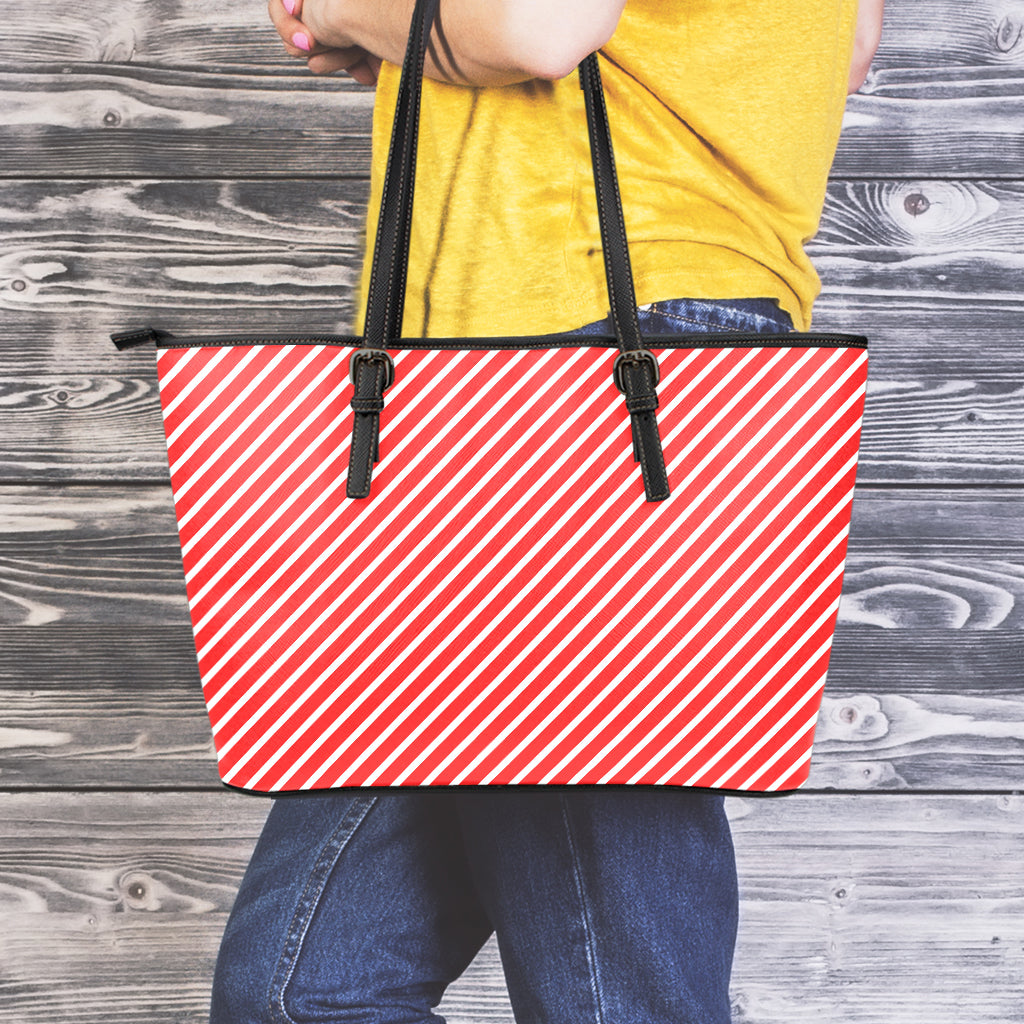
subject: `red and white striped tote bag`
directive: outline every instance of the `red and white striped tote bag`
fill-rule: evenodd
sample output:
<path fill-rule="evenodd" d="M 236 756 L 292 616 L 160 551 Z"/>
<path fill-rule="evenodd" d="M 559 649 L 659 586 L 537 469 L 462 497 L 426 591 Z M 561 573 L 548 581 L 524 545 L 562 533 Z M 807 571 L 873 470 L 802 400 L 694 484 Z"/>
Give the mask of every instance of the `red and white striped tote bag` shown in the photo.
<path fill-rule="evenodd" d="M 844 335 L 695 335 L 640 338 L 621 223 L 596 61 L 584 68 L 597 188 L 611 189 L 603 229 L 616 336 L 445 340 L 400 339 L 401 303 L 381 300 L 403 287 L 418 90 L 396 144 L 404 145 L 406 208 L 382 212 L 377 248 L 393 277 L 372 290 L 365 337 L 177 339 L 151 330 L 117 336 L 120 346 L 156 339 L 161 400 L 197 657 L 223 780 L 234 786 L 271 792 L 332 787 L 545 784 L 657 784 L 768 791 L 794 788 L 805 780 L 841 589 L 866 379 L 866 342 Z M 415 91 L 431 10 L 420 2 L 402 84 Z"/>
<path fill-rule="evenodd" d="M 697 344 L 670 337 L 656 352 L 662 368 L 660 423 L 673 495 L 664 502 L 646 502 L 620 397 L 608 375 L 608 347 L 396 351 L 396 381 L 382 422 L 382 453 L 369 502 L 344 496 L 351 422 L 348 347 L 329 344 L 168 347 L 159 350 L 161 395 L 196 647 L 224 781 L 267 791 L 331 786 L 583 783 L 652 783 L 768 790 L 794 787 L 805 778 L 840 592 L 857 452 L 865 353 L 853 346 L 777 344 Z M 453 417 L 448 388 L 455 373 L 475 398 Z"/>

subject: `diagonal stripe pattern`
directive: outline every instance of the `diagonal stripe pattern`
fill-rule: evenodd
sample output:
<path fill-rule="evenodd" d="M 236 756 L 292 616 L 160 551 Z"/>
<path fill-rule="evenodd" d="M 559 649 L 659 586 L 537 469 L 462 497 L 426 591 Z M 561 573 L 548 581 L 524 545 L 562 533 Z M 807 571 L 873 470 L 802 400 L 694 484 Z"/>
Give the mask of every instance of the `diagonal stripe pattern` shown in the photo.
<path fill-rule="evenodd" d="M 344 491 L 351 427 L 348 348 L 313 343 L 161 348 L 158 365 L 171 472 L 197 655 L 224 781 L 263 792 L 347 786 L 628 783 L 772 791 L 795 788 L 805 780 L 840 594 L 866 379 L 866 353 L 857 347 L 716 346 L 657 350 L 662 371 L 660 425 L 673 494 L 666 502 L 646 503 L 624 405 L 610 378 L 611 351 L 603 347 L 394 351 L 397 374 L 381 422 L 381 454 L 370 500 L 347 500 Z"/>

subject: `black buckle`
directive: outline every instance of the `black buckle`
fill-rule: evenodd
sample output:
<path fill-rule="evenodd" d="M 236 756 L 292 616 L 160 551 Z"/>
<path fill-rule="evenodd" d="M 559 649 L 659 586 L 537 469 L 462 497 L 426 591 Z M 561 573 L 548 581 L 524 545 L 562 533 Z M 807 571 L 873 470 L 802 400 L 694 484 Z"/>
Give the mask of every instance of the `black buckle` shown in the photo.
<path fill-rule="evenodd" d="M 395 376 L 395 367 L 393 359 L 387 351 L 381 349 L 361 347 L 354 350 L 350 358 L 349 373 L 351 381 L 355 386 L 357 361 L 381 361 L 385 363 L 386 369 L 386 375 L 382 393 L 390 388 L 394 382 Z"/>
<path fill-rule="evenodd" d="M 626 394 L 626 390 L 622 376 L 622 365 L 624 361 L 633 363 L 650 362 L 654 378 L 653 385 L 655 388 L 660 382 L 660 368 L 655 356 L 651 351 L 644 349 L 635 349 L 637 350 L 619 351 L 613 363 L 613 379 L 617 388 L 621 393 Z"/>

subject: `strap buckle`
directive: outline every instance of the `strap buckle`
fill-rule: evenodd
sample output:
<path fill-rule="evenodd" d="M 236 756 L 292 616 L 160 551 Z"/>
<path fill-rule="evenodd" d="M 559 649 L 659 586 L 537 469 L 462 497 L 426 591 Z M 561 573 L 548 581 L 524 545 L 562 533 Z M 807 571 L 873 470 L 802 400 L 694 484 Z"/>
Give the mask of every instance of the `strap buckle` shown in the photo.
<path fill-rule="evenodd" d="M 393 359 L 386 350 L 374 348 L 361 347 L 354 350 L 349 360 L 349 376 L 354 385 L 356 381 L 357 363 L 361 361 L 383 361 L 386 369 L 385 382 L 382 389 L 382 393 L 391 387 L 395 379 L 395 367 Z"/>
<path fill-rule="evenodd" d="M 613 363 L 613 379 L 617 388 L 621 393 L 626 394 L 626 388 L 623 376 L 623 363 L 626 362 L 638 364 L 646 361 L 651 365 L 653 376 L 653 386 L 657 387 L 660 382 L 660 367 L 654 354 L 646 349 L 634 349 L 636 350 L 621 351 L 617 354 Z"/>

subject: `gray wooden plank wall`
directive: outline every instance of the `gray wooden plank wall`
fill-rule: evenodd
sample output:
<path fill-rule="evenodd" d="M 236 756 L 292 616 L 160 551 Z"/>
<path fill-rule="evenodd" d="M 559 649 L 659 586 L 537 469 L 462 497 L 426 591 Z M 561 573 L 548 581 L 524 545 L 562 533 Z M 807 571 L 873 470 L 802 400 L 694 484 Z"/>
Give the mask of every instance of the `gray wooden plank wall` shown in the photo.
<path fill-rule="evenodd" d="M 152 319 L 171 329 L 233 331 L 252 324 L 329 331 L 347 322 L 366 184 L 370 95 L 342 80 L 314 80 L 282 56 L 258 0 L 107 0 L 43 0 L 5 7 L 0 49 L 0 771 L 0 1018 L 13 1024 L 202 1022 L 216 942 L 267 803 L 219 789 L 195 674 L 165 467 L 151 352 L 112 353 L 107 331 Z M 872 336 L 872 383 L 846 590 L 810 788 L 792 797 L 731 800 L 745 898 L 734 990 L 734 1021 L 762 1024 L 810 1021 L 928 1024 L 1024 1021 L 1024 635 L 1024 4 L 1017 0 L 889 0 L 884 42 L 867 86 L 851 103 L 815 255 L 825 280 L 817 325 L 860 328 Z M 456 1024 L 510 1021 L 495 951 L 489 946 L 445 1002 Z"/>

